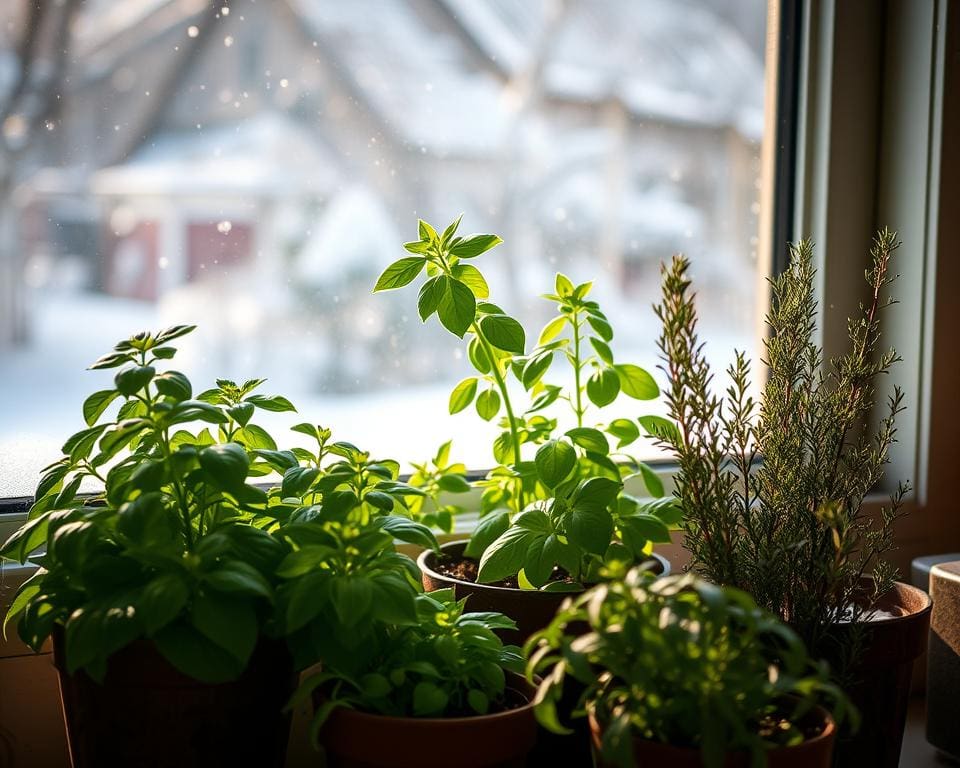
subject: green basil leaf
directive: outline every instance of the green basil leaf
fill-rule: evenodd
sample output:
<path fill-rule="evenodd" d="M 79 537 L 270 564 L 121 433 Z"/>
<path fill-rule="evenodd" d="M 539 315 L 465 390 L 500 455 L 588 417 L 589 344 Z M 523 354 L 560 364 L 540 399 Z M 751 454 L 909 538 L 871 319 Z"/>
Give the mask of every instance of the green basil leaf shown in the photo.
<path fill-rule="evenodd" d="M 151 380 L 155 374 L 155 369 L 151 366 L 144 366 L 139 365 L 125 368 L 118 372 L 114 379 L 116 388 L 123 395 L 131 396 L 141 391 Z"/>
<path fill-rule="evenodd" d="M 519 355 L 524 354 L 525 338 L 524 330 L 518 321 L 506 315 L 484 315 L 480 321 L 480 328 L 489 342 L 495 347 L 504 351 Z"/>
<path fill-rule="evenodd" d="M 586 427 L 580 427 L 569 430 L 565 433 L 575 444 L 588 451 L 604 455 L 609 454 L 609 444 L 604 434 L 597 429 Z"/>
<path fill-rule="evenodd" d="M 612 515 L 603 507 L 591 505 L 589 506 L 575 506 L 565 514 L 563 521 L 568 540 L 572 543 L 591 553 L 603 555 L 610 543 L 613 535 L 614 524 Z"/>
<path fill-rule="evenodd" d="M 245 667 L 255 646 L 258 635 L 258 624 L 255 611 L 249 602 L 242 599 L 228 597 L 221 592 L 212 593 L 202 589 L 194 598 L 191 614 L 191 620 L 194 628 L 214 643 L 225 650 Z"/>
<path fill-rule="evenodd" d="M 617 448 L 621 448 L 632 443 L 639 437 L 640 433 L 639 427 L 631 419 L 619 418 L 613 420 L 607 427 L 607 432 L 618 439 Z"/>
<path fill-rule="evenodd" d="M 447 277 L 442 275 L 430 278 L 423 285 L 420 290 L 418 300 L 418 311 L 422 321 L 426 321 L 438 308 L 445 291 L 445 285 L 444 280 Z"/>
<path fill-rule="evenodd" d="M 472 291 L 464 283 L 445 275 L 440 277 L 441 285 L 441 293 L 437 309 L 438 316 L 442 324 L 452 333 L 461 338 L 474 322 L 476 314 L 476 300 Z"/>
<path fill-rule="evenodd" d="M 153 381 L 159 393 L 173 399 L 178 402 L 189 400 L 192 396 L 192 385 L 188 378 L 182 373 L 178 371 L 166 371 L 156 376 Z"/>
<path fill-rule="evenodd" d="M 507 530 L 510 524 L 510 518 L 507 511 L 488 513 L 480 519 L 464 551 L 464 556 L 476 559 L 481 558 L 487 548 Z"/>
<path fill-rule="evenodd" d="M 457 413 L 468 407 L 473 400 L 477 391 L 478 379 L 475 377 L 470 377 L 458 383 L 451 393 L 448 406 L 450 415 Z"/>
<path fill-rule="evenodd" d="M 587 395 L 592 402 L 599 407 L 603 407 L 615 401 L 621 389 L 620 377 L 612 368 L 599 368 L 589 378 L 586 385 Z"/>
<path fill-rule="evenodd" d="M 653 377 L 646 371 L 638 366 L 630 364 L 618 364 L 613 367 L 619 376 L 622 391 L 630 397 L 642 400 L 650 400 L 659 397 L 659 389 Z"/>
<path fill-rule="evenodd" d="M 95 392 L 86 398 L 82 407 L 84 419 L 88 426 L 92 426 L 108 407 L 120 394 L 117 390 L 111 389 Z"/>
<path fill-rule="evenodd" d="M 407 285 L 417 277 L 426 263 L 426 259 L 419 256 L 412 256 L 399 259 L 387 267 L 379 277 L 374 288 L 375 292 L 399 288 Z"/>
<path fill-rule="evenodd" d="M 480 561 L 477 580 L 481 583 L 495 582 L 516 574 L 522 569 L 525 556 L 531 540 L 538 535 L 524 528 L 512 527 L 507 530 L 487 547 Z"/>
<path fill-rule="evenodd" d="M 201 467 L 213 481 L 215 485 L 223 490 L 234 491 L 244 484 L 249 467 L 249 458 L 243 447 L 236 443 L 226 443 L 206 447 L 200 450 L 198 456 Z"/>
<path fill-rule="evenodd" d="M 469 264 L 458 264 L 451 269 L 453 277 L 467 285 L 477 299 L 485 299 L 489 297 L 489 287 L 484 277 L 477 268 Z"/>
<path fill-rule="evenodd" d="M 473 234 L 460 239 L 457 243 L 450 248 L 450 254 L 459 258 L 473 258 L 493 248 L 503 242 L 499 236 L 490 234 Z"/>
<path fill-rule="evenodd" d="M 500 410 L 501 402 L 500 394 L 493 388 L 480 393 L 476 402 L 476 408 L 477 412 L 484 420 L 489 421 L 493 419 Z"/>
<path fill-rule="evenodd" d="M 576 452 L 573 447 L 564 441 L 552 440 L 539 447 L 535 457 L 535 464 L 538 478 L 542 484 L 551 489 L 557 487 L 570 473 L 576 465 Z"/>

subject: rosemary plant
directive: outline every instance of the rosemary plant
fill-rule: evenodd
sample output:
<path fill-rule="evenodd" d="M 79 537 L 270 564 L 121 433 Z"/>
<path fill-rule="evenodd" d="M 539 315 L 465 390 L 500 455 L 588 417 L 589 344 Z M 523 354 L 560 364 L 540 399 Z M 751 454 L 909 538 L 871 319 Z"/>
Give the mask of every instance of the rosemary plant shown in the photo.
<path fill-rule="evenodd" d="M 751 368 L 745 355 L 739 352 L 727 370 L 729 385 L 722 396 L 714 391 L 712 374 L 697 334 L 697 315 L 686 259 L 678 256 L 663 270 L 662 303 L 654 308 L 663 325 L 659 346 L 669 386 L 665 397 L 678 430 L 657 429 L 660 440 L 674 451 L 679 465 L 676 490 L 684 511 L 683 529 L 696 572 L 716 583 L 735 586 L 752 594 L 759 603 L 793 625 L 812 649 L 821 652 L 828 629 L 839 622 L 859 622 L 875 609 L 878 598 L 891 588 L 895 572 L 882 556 L 893 547 L 893 529 L 910 486 L 901 482 L 877 521 L 864 514 L 863 497 L 881 480 L 896 433 L 895 418 L 902 409 L 902 391 L 894 387 L 880 422 L 872 424 L 878 381 L 900 359 L 894 350 L 881 350 L 880 314 L 893 300 L 887 296 L 891 255 L 899 245 L 896 234 L 885 229 L 874 238 L 866 277 L 871 297 L 848 323 L 849 351 L 827 362 L 815 340 L 818 305 L 814 295 L 813 248 L 808 240 L 791 247 L 791 264 L 772 284 L 772 307 L 766 320 L 769 333 L 764 345 L 768 375 L 759 404 L 750 395 Z"/>

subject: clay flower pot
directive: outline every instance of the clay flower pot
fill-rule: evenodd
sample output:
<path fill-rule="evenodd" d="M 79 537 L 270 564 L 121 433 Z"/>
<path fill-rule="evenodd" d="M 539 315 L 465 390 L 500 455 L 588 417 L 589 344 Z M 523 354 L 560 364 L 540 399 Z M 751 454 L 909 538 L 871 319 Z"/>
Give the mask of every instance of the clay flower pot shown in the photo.
<path fill-rule="evenodd" d="M 497 766 L 521 768 L 526 765 L 526 755 L 532 748 L 536 739 L 537 728 L 532 703 L 533 690 L 520 676 L 508 675 L 508 686 L 527 702 L 513 709 L 480 716 L 436 718 L 393 717 L 338 707 L 329 717 L 320 732 L 320 741 L 326 751 L 327 765 L 332 768 L 490 768 Z"/>
<path fill-rule="evenodd" d="M 290 716 L 281 712 L 299 682 L 285 643 L 261 638 L 250 659 L 247 669 L 236 681 L 214 685 L 197 681 L 176 670 L 147 639 L 137 640 L 110 657 L 102 685 L 81 671 L 68 675 L 64 665 L 63 630 L 54 632 L 54 663 L 57 668 L 71 760 L 74 768 L 161 768 L 169 765 L 181 768 L 232 768 L 243 765 L 283 768 L 290 731 Z"/>
<path fill-rule="evenodd" d="M 767 768 L 830 768 L 836 732 L 835 722 L 826 711 L 818 707 L 807 716 L 818 721 L 824 727 L 819 735 L 795 746 L 772 748 L 767 753 Z M 634 762 L 635 768 L 703 768 L 699 750 L 672 746 L 637 738 L 633 742 Z M 590 711 L 589 719 L 592 742 L 597 755 L 597 766 L 607 766 L 599 757 L 603 728 Z M 724 768 L 748 768 L 750 764 L 750 755 L 743 753 L 729 754 L 724 763 Z"/>
<path fill-rule="evenodd" d="M 505 642 L 521 645 L 534 633 L 547 625 L 565 599 L 575 592 L 553 592 L 488 585 L 457 579 L 438 572 L 436 567 L 440 557 L 462 558 L 467 541 L 455 541 L 441 545 L 441 555 L 429 550 L 422 552 L 417 561 L 421 571 L 424 589 L 430 591 L 452 587 L 458 600 L 469 595 L 467 606 L 468 611 L 495 611 L 503 613 L 517 623 L 517 630 L 501 632 Z M 670 571 L 670 562 L 655 553 L 649 557 L 655 564 L 655 572 L 666 576 Z"/>
<path fill-rule="evenodd" d="M 846 692 L 861 713 L 860 730 L 852 736 L 842 735 L 837 744 L 838 764 L 844 768 L 898 768 L 906 719 L 914 661 L 926 650 L 932 606 L 931 598 L 925 591 L 897 581 L 893 590 L 883 597 L 877 607 L 892 617 L 857 624 L 857 631 L 862 631 L 862 654 L 851 672 L 854 681 L 846 687 Z M 840 640 L 853 629 L 848 625 L 838 625 L 834 630 Z"/>

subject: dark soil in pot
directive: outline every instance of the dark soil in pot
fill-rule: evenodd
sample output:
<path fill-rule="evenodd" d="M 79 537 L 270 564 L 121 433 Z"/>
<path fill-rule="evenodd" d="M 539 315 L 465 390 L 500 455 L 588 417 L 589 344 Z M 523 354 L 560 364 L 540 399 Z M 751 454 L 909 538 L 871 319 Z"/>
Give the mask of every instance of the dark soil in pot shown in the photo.
<path fill-rule="evenodd" d="M 906 720 L 914 661 L 926 650 L 932 605 L 929 595 L 916 587 L 897 582 L 893 590 L 882 598 L 878 607 L 887 617 L 861 624 L 862 653 L 848 675 L 852 681 L 846 685 L 846 691 L 861 713 L 861 727 L 854 736 L 843 732 L 838 740 L 836 765 L 845 768 L 897 768 Z M 838 625 L 834 630 L 841 644 L 852 630 L 849 625 Z M 834 668 L 838 666 L 827 652 L 827 657 Z"/>
<path fill-rule="evenodd" d="M 424 588 L 428 591 L 452 587 L 458 599 L 468 596 L 467 611 L 500 611 L 517 622 L 517 632 L 501 632 L 504 642 L 522 645 L 528 637 L 548 624 L 570 592 L 552 592 L 522 589 L 510 584 L 496 585 L 480 584 L 470 579 L 476 576 L 476 561 L 463 556 L 466 541 L 458 541 L 442 544 L 440 555 L 430 550 L 424 551 L 417 560 L 422 574 Z M 655 564 L 655 572 L 666 576 L 670 571 L 669 561 L 654 553 L 650 558 Z"/>
<path fill-rule="evenodd" d="M 837 727 L 830 716 L 824 709 L 815 708 L 800 725 L 811 734 L 807 740 L 795 746 L 773 748 L 767 752 L 767 768 L 830 768 Z M 638 768 L 701 768 L 702 764 L 699 749 L 682 748 L 641 739 L 634 739 L 634 765 Z M 601 768 L 607 765 L 598 757 L 602 736 L 602 727 L 591 712 L 589 718 L 592 744 L 598 755 L 596 765 Z M 722 768 L 750 768 L 750 755 L 739 753 L 728 755 Z"/>
<path fill-rule="evenodd" d="M 536 739 L 537 727 L 531 702 L 533 691 L 523 678 L 509 674 L 508 685 L 516 698 L 512 708 L 482 716 L 443 718 L 391 717 L 342 708 L 334 711 L 320 732 L 320 740 L 325 750 L 329 768 L 522 768 L 536 763 L 528 763 L 526 758 Z"/>
<path fill-rule="evenodd" d="M 59 672 L 60 690 L 73 768 L 234 768 L 245 766 L 280 768 L 285 764 L 291 717 L 281 712 L 299 682 L 289 652 L 283 642 L 261 639 L 254 651 L 245 672 L 234 682 L 208 685 L 188 677 L 169 664 L 149 640 L 139 639 L 110 657 L 102 685 L 83 672 L 67 675 L 63 661 L 63 631 L 54 634 L 54 662 Z"/>

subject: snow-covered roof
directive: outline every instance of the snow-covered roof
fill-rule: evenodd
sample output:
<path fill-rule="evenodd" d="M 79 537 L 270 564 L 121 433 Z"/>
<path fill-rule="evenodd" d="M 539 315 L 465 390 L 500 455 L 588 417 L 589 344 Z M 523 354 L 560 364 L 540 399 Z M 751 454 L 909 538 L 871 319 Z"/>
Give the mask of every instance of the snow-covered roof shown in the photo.
<path fill-rule="evenodd" d="M 317 2 L 313 0 L 290 0 L 328 55 L 333 55 L 342 71 L 393 133 L 413 147 L 425 146 L 440 154 L 479 155 L 495 150 L 505 136 L 509 113 L 501 94 L 501 83 L 494 74 L 477 69 L 461 41 L 434 18 L 422 13 L 416 5 L 389 0 L 365 0 L 361 2 Z"/>
<path fill-rule="evenodd" d="M 195 133 L 168 133 L 159 135 L 139 150 L 122 165 L 105 168 L 95 173 L 92 182 L 93 191 L 102 194 L 210 194 L 219 193 L 279 196 L 298 193 L 328 194 L 339 177 L 338 163 L 313 134 L 280 113 L 265 112 L 236 123 L 207 127 Z"/>
<path fill-rule="evenodd" d="M 762 126 L 763 63 L 738 32 L 704 4 L 667 0 L 593 0 L 574 5 L 551 49 L 544 75 L 549 93 L 591 102 L 617 98 L 638 116 L 667 121 L 733 127 L 756 139 Z"/>

